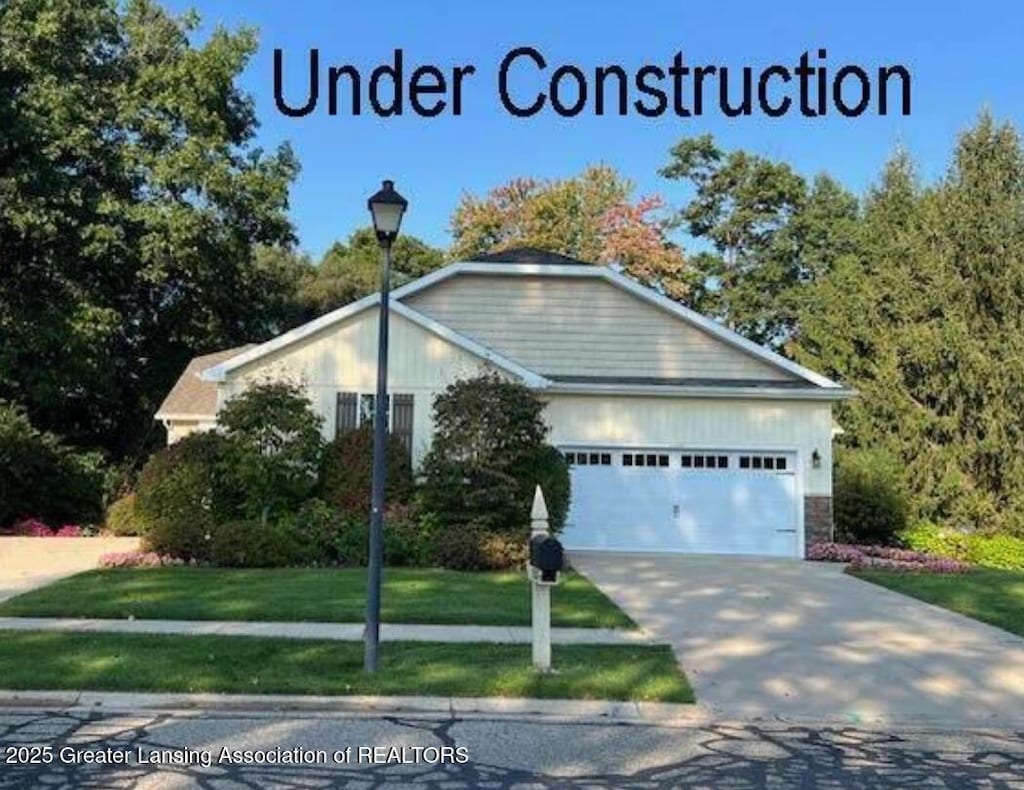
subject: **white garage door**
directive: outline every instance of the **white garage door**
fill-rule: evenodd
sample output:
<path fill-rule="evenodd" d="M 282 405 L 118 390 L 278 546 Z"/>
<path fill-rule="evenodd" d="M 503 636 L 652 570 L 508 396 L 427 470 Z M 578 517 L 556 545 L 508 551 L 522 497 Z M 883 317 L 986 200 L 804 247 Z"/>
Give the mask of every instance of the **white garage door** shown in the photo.
<path fill-rule="evenodd" d="M 569 549 L 743 554 L 800 557 L 798 540 L 799 514 L 794 453 L 753 451 L 604 449 L 565 450 L 571 468 L 572 504 L 562 539 Z"/>

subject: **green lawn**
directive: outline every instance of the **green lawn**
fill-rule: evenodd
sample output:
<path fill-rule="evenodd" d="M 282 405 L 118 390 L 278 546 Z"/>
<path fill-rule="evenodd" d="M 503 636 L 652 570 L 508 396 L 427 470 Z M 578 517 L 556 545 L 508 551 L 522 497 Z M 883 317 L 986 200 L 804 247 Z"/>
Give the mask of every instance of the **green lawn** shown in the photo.
<path fill-rule="evenodd" d="M 269 569 L 249 570 L 173 567 L 150 569 L 109 569 L 81 573 L 0 604 L 0 616 L 34 616 L 155 619 L 361 622 L 364 618 L 366 571 L 361 568 L 323 569 Z M 530 625 L 530 588 L 523 572 L 467 573 L 429 569 L 385 568 L 382 598 L 382 620 L 395 623 Z M 554 626 L 635 628 L 633 622 L 582 576 L 569 572 L 552 592 L 552 621 Z"/>
<path fill-rule="evenodd" d="M 557 673 L 542 676 L 531 669 L 529 645 L 462 644 L 397 642 L 381 644 L 381 671 L 372 677 L 362 673 L 363 643 L 217 636 L 133 635 L 0 631 L 0 687 L 11 689 L 54 689 L 180 692 L 277 693 L 336 695 L 378 694 L 393 695 L 488 696 L 693 702 L 693 693 L 668 646 L 554 646 L 553 663 Z"/>
<path fill-rule="evenodd" d="M 855 575 L 863 579 L 990 624 L 1024 637 L 1024 572 L 987 569 L 977 569 L 965 574 L 939 574 L 909 573 L 875 570 L 858 571 Z"/>

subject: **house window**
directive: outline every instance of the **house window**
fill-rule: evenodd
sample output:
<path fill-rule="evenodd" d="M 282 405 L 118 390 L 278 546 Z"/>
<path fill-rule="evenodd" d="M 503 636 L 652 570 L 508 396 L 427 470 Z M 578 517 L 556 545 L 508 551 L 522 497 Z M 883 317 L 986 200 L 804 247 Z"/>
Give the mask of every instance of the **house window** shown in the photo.
<path fill-rule="evenodd" d="M 571 452 L 565 452 L 563 456 L 567 464 L 571 466 L 575 464 L 575 454 Z"/>
<path fill-rule="evenodd" d="M 702 469 L 727 469 L 729 466 L 729 457 L 724 455 L 700 454 L 689 453 L 681 455 L 681 467 L 689 469 L 693 468 Z"/>
<path fill-rule="evenodd" d="M 765 455 L 744 455 L 739 457 L 739 465 L 741 469 L 750 469 L 770 471 L 786 471 L 788 468 L 788 460 L 785 456 Z"/>
<path fill-rule="evenodd" d="M 359 427 L 373 425 L 376 398 L 374 394 L 347 392 L 338 392 L 336 398 L 336 436 Z M 400 439 L 408 451 L 412 451 L 414 411 L 414 394 L 397 393 L 389 397 L 391 409 L 389 431 Z"/>
<path fill-rule="evenodd" d="M 358 424 L 358 394 L 353 392 L 338 392 L 336 399 L 336 436 L 345 432 L 356 428 Z"/>
<path fill-rule="evenodd" d="M 414 398 L 413 394 L 393 394 L 392 399 L 392 433 L 400 440 L 411 457 L 413 438 Z"/>
<path fill-rule="evenodd" d="M 629 453 L 624 453 L 622 457 L 622 462 L 623 466 L 633 466 L 633 455 Z"/>
<path fill-rule="evenodd" d="M 611 455 L 607 453 L 602 453 L 600 460 L 601 465 L 606 466 L 611 466 Z"/>
<path fill-rule="evenodd" d="M 375 394 L 363 394 L 359 396 L 359 425 L 362 426 L 368 425 L 372 426 L 375 414 L 376 398 Z"/>

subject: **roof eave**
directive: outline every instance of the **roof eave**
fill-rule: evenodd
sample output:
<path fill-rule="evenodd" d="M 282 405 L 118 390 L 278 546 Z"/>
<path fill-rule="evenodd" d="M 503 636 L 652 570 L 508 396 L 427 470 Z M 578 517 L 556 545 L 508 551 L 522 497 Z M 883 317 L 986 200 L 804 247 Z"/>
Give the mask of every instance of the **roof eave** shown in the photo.
<path fill-rule="evenodd" d="M 730 398 L 748 399 L 840 401 L 856 397 L 858 393 L 854 390 L 841 387 L 776 388 L 764 387 L 733 387 L 686 385 L 589 384 L 553 382 L 547 390 L 553 394 L 654 396 L 659 397 Z"/>

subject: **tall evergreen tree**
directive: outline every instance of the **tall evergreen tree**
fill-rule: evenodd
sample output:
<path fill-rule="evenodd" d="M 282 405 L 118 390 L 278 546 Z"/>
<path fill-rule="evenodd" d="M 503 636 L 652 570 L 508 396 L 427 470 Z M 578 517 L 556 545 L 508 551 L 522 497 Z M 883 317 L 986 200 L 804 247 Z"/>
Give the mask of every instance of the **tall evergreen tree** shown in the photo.
<path fill-rule="evenodd" d="M 961 136 L 949 174 L 933 188 L 920 189 L 907 156 L 900 154 L 888 164 L 879 185 L 868 196 L 855 251 L 838 259 L 830 274 L 809 291 L 800 313 L 801 334 L 796 349 L 797 358 L 860 389 L 860 397 L 841 407 L 839 417 L 853 446 L 887 449 L 903 461 L 921 515 L 976 529 L 1001 529 L 1024 533 L 1024 318 L 1024 155 L 1017 131 L 984 115 L 975 128 Z"/>

